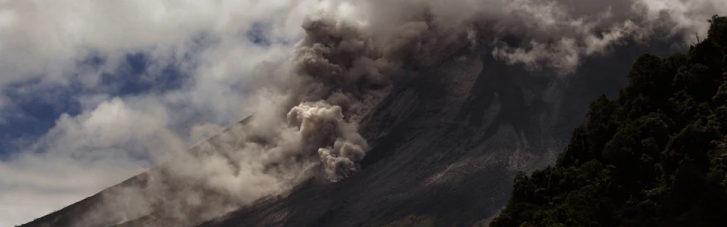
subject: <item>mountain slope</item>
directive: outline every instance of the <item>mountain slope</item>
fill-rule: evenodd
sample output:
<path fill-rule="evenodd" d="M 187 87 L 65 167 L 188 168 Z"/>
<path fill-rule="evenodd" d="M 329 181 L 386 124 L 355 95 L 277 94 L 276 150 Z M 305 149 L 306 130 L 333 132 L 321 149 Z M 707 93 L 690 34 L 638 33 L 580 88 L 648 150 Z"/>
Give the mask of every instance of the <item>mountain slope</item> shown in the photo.
<path fill-rule="evenodd" d="M 200 226 L 467 226 L 486 223 L 505 203 L 512 188 L 511 181 L 518 170 L 531 170 L 551 163 L 553 152 L 561 149 L 571 129 L 581 121 L 588 99 L 596 97 L 596 93 L 613 92 L 616 88 L 603 85 L 611 83 L 618 87 L 620 78 L 609 75 L 616 70 L 597 70 L 601 67 L 621 70 L 626 73 L 627 68 L 618 66 L 635 59 L 631 51 L 638 46 L 617 50 L 615 60 L 600 59 L 585 64 L 583 68 L 589 74 L 562 79 L 540 75 L 496 61 L 490 57 L 484 49 L 457 52 L 468 58 L 449 57 L 443 64 L 414 73 L 419 80 L 399 85 L 362 123 L 362 131 L 373 147 L 361 163 L 363 170 L 339 182 L 325 185 L 306 185 L 284 198 L 271 198 Z"/>
<path fill-rule="evenodd" d="M 708 37 L 692 47 L 687 54 L 677 54 L 664 59 L 651 55 L 644 55 L 635 62 L 629 74 L 629 84 L 615 101 L 603 96 L 591 104 L 588 122 L 574 131 L 569 145 L 559 157 L 556 166 L 536 171 L 530 176 L 520 172 L 515 179 L 515 188 L 507 207 L 491 226 L 727 226 L 727 196 L 727 106 L 727 21 L 727 17 L 713 16 Z"/>
<path fill-rule="evenodd" d="M 429 58 L 440 60 L 410 65 L 405 76 L 399 79 L 392 92 L 377 105 L 360 123 L 360 131 L 372 148 L 360 163 L 362 170 L 341 181 L 329 184 L 313 178 L 294 188 L 290 194 L 274 195 L 257 201 L 251 205 L 242 205 L 220 192 L 206 188 L 197 181 L 175 177 L 169 164 L 160 166 L 91 197 L 22 226 L 189 226 L 199 224 L 211 226 L 408 226 L 417 223 L 424 225 L 468 225 L 483 223 L 505 205 L 512 188 L 512 180 L 518 170 L 530 171 L 555 161 L 554 152 L 562 149 L 573 127 L 583 122 L 588 101 L 603 93 L 614 94 L 625 82 L 625 78 L 612 76 L 626 74 L 629 64 L 642 52 L 667 49 L 663 45 L 643 46 L 631 44 L 617 48 L 612 55 L 587 59 L 575 76 L 561 78 L 524 70 L 520 65 L 513 66 L 493 59 L 486 47 L 475 48 L 468 45 L 458 45 Z M 215 152 L 217 147 L 235 146 L 235 140 L 226 141 L 251 127 L 244 121 L 227 131 L 192 149 L 190 153 Z M 141 191 L 126 192 L 130 188 L 139 188 Z M 226 216 L 215 218 L 221 213 L 230 212 Z M 151 212 L 140 207 L 152 207 Z"/>

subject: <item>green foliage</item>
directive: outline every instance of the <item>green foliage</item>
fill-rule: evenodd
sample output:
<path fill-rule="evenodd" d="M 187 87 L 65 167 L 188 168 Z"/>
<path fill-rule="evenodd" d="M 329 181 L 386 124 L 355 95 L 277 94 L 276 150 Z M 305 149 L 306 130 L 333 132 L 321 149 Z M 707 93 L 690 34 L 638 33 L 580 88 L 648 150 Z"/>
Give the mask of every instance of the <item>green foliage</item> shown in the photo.
<path fill-rule="evenodd" d="M 707 38 L 692 46 L 687 54 L 677 54 L 665 59 L 645 54 L 635 62 L 628 76 L 630 84 L 622 90 L 617 101 L 603 96 L 592 103 L 588 113 L 588 123 L 574 130 L 569 144 L 559 156 L 555 166 L 536 171 L 529 176 L 523 173 L 517 174 L 512 195 L 506 208 L 491 222 L 492 226 L 727 226 L 727 139 L 727 53 L 727 17 L 715 16 L 709 20 L 711 24 Z"/>

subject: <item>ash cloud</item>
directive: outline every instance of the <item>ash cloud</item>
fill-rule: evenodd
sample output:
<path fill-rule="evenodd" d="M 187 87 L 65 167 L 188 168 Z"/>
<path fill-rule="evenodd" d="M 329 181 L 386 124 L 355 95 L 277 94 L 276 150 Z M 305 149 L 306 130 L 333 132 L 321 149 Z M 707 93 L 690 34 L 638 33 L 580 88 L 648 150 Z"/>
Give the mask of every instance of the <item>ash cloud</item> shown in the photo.
<path fill-rule="evenodd" d="M 705 23 L 698 23 L 727 8 L 727 4 L 721 1 L 705 0 L 696 1 L 646 0 L 592 1 L 561 1 L 517 0 L 507 4 L 504 11 L 516 21 L 496 22 L 497 32 L 504 32 L 493 39 L 493 56 L 511 63 L 522 63 L 532 69 L 551 68 L 560 76 L 574 73 L 583 58 L 595 55 L 607 55 L 613 48 L 629 43 L 646 43 L 660 39 L 676 38 L 684 42 L 674 44 L 678 49 L 685 49 L 694 33 L 704 33 L 706 29 Z M 519 37 L 520 42 L 509 44 L 498 38 L 504 35 Z"/>
<path fill-rule="evenodd" d="M 695 33 L 703 34 L 706 30 L 705 20 L 727 8 L 727 3 L 716 0 L 683 1 L 675 0 L 622 0 L 612 1 L 518 0 L 513 1 L 497 0 L 473 1 L 466 0 L 442 1 L 378 1 L 374 0 L 358 3 L 363 10 L 358 16 L 369 22 L 369 31 L 379 35 L 399 32 L 397 25 L 419 21 L 426 21 L 430 26 L 443 33 L 433 34 L 440 41 L 459 35 L 467 29 L 474 29 L 481 44 L 490 46 L 494 57 L 512 64 L 522 63 L 534 71 L 548 70 L 560 75 L 566 75 L 574 73 L 583 58 L 595 55 L 607 55 L 611 49 L 629 42 L 644 43 L 658 39 L 673 37 L 684 41 L 675 45 L 683 49 L 689 44 Z"/>
<path fill-rule="evenodd" d="M 356 163 L 362 159 L 369 147 L 364 138 L 359 134 L 357 125 L 344 121 L 341 107 L 332 105 L 325 102 L 318 102 L 312 103 L 306 102 L 295 107 L 287 114 L 288 124 L 299 129 L 303 141 L 313 149 L 317 149 L 322 164 L 325 169 L 326 177 L 332 181 L 337 181 L 350 174 L 358 170 Z"/>
<path fill-rule="evenodd" d="M 307 35 L 295 46 L 291 59 L 278 65 L 261 65 L 251 80 L 257 99 L 256 112 L 246 120 L 199 144 L 189 152 L 176 152 L 169 161 L 154 169 L 137 184 L 113 188 L 104 194 L 104 204 L 84 218 L 80 225 L 118 223 L 132 223 L 152 217 L 156 220 L 191 225 L 250 203 L 265 196 L 283 195 L 298 184 L 312 178 L 334 183 L 360 170 L 358 163 L 370 148 L 358 131 L 358 122 L 391 90 L 391 82 L 387 74 L 399 71 L 407 57 L 421 49 L 424 44 L 421 37 L 428 31 L 428 24 L 420 22 L 402 25 L 406 32 L 387 38 L 387 44 L 379 47 L 375 44 L 376 38 L 363 30 L 364 26 L 352 21 L 322 13 L 308 18 L 302 26 Z M 129 212 L 111 212 L 132 207 L 143 207 Z M 119 203 L 126 204 L 120 209 Z"/>

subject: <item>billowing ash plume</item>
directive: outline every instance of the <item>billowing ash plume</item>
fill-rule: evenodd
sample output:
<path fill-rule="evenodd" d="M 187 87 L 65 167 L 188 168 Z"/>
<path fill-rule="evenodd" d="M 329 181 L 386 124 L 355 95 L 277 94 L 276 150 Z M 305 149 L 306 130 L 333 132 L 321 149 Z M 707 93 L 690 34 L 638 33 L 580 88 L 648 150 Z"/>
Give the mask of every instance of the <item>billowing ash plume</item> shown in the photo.
<path fill-rule="evenodd" d="M 370 30 L 376 33 L 398 32 L 396 26 L 410 21 L 426 21 L 433 27 L 446 32 L 438 35 L 440 40 L 445 40 L 449 36 L 462 33 L 467 29 L 474 29 L 473 35 L 481 40 L 481 44 L 490 46 L 492 55 L 511 64 L 521 63 L 534 70 L 551 70 L 558 74 L 563 75 L 574 73 L 583 58 L 593 55 L 604 55 L 609 53 L 612 48 L 631 42 L 644 43 L 664 38 L 678 38 L 686 41 L 674 45 L 683 49 L 690 40 L 694 41 L 694 34 L 706 32 L 705 19 L 727 8 L 727 3 L 723 1 L 709 0 L 682 1 L 678 0 L 631 0 L 601 1 L 590 0 L 580 1 L 552 0 L 489 0 L 479 1 L 463 0 L 441 1 L 428 0 L 382 1 L 374 0 L 358 3 L 364 10 L 361 14 L 370 24 Z"/>
<path fill-rule="evenodd" d="M 328 178 L 334 182 L 358 170 L 354 163 L 361 160 L 369 148 L 365 140 L 358 132 L 357 125 L 344 121 L 341 107 L 337 106 L 333 106 L 324 102 L 319 102 L 311 103 L 307 102 L 294 107 L 288 114 L 288 124 L 298 128 L 304 142 L 313 149 L 317 148 L 318 154 L 324 167 Z"/>
<path fill-rule="evenodd" d="M 115 223 L 131 223 L 135 221 L 151 219 L 161 223 L 172 221 L 188 225 L 208 219 L 265 196 L 282 194 L 304 181 L 314 177 L 332 183 L 359 171 L 358 163 L 370 148 L 358 129 L 358 121 L 374 107 L 392 88 L 389 76 L 397 74 L 407 57 L 419 51 L 422 45 L 422 34 L 428 31 L 428 25 L 423 22 L 402 25 L 403 33 L 386 38 L 386 44 L 379 47 L 371 33 L 364 33 L 363 26 L 353 21 L 324 14 L 313 15 L 302 24 L 307 35 L 297 44 L 292 58 L 278 65 L 261 65 L 250 81 L 258 96 L 257 112 L 240 124 L 234 125 L 223 133 L 197 145 L 192 151 L 174 154 L 175 158 L 146 174 L 140 183 L 113 188 L 104 194 L 105 206 L 84 218 L 84 224 Z"/>
<path fill-rule="evenodd" d="M 563 75 L 574 72 L 582 58 L 597 54 L 607 54 L 609 49 L 624 42 L 647 42 L 655 33 L 679 36 L 701 29 L 692 27 L 693 21 L 707 19 L 713 12 L 689 3 L 653 0 L 590 1 L 506 0 L 400 1 L 372 0 L 360 2 L 326 2 L 327 8 L 309 17 L 302 25 L 306 35 L 297 45 L 291 58 L 280 64 L 267 63 L 259 66 L 254 76 L 249 81 L 257 96 L 257 112 L 243 123 L 229 128 L 226 132 L 198 145 L 192 152 L 175 154 L 176 158 L 151 172 L 142 184 L 115 190 L 107 195 L 108 204 L 126 203 L 126 207 L 139 207 L 117 219 L 122 222 L 149 215 L 193 223 L 231 210 L 265 196 L 284 193 L 307 179 L 320 177 L 334 183 L 360 170 L 357 164 L 370 148 L 365 138 L 359 134 L 358 123 L 391 89 L 393 77 L 411 68 L 435 65 L 438 58 L 452 57 L 453 48 L 468 45 L 486 45 L 491 54 L 499 59 L 513 64 L 522 63 L 533 69 L 549 69 Z M 725 2 L 701 0 L 700 3 L 727 10 Z M 683 8 L 661 8 L 661 3 L 678 5 Z M 343 14 L 335 9 L 348 8 Z M 107 209 L 121 210 L 116 206 Z"/>

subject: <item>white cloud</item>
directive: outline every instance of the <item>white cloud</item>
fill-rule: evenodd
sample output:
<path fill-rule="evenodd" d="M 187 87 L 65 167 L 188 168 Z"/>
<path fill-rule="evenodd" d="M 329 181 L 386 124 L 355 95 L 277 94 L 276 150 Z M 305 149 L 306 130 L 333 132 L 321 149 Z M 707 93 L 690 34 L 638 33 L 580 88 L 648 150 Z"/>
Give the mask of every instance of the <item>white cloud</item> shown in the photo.
<path fill-rule="evenodd" d="M 300 21 L 305 14 L 304 8 L 294 8 L 312 2 L 282 1 L 213 1 L 169 0 L 147 1 L 140 0 L 124 1 L 117 0 L 107 1 L 72 0 L 59 1 L 21 0 L 0 1 L 0 22 L 0 31 L 2 54 L 1 67 L 13 71 L 5 71 L 0 84 L 29 79 L 29 76 L 42 76 L 49 80 L 64 80 L 60 76 L 74 70 L 74 63 L 95 52 L 117 61 L 125 53 L 153 50 L 181 55 L 189 52 L 187 42 L 196 35 L 203 33 L 225 38 L 237 36 L 239 32 L 247 30 L 254 22 L 264 20 L 272 22 L 276 26 L 275 37 L 291 39 L 298 35 L 298 28 L 291 26 L 291 21 Z"/>
<path fill-rule="evenodd" d="M 32 94 L 49 89 L 81 90 L 74 97 L 84 112 L 77 116 L 62 115 L 56 122 L 55 127 L 30 145 L 23 148 L 9 160 L 0 160 L 0 227 L 23 223 L 70 204 L 133 175 L 156 163 L 167 150 L 182 151 L 199 138 L 199 127 L 217 128 L 239 120 L 253 111 L 245 108 L 245 90 L 240 90 L 254 66 L 263 61 L 282 61 L 291 50 L 294 43 L 303 36 L 300 22 L 309 11 L 315 9 L 316 1 L 277 0 L 273 1 L 249 0 L 194 1 L 190 0 L 121 0 L 101 1 L 79 0 L 43 1 L 37 0 L 0 0 L 0 89 L 15 84 L 28 84 L 24 92 Z M 160 76 L 163 68 L 171 66 L 190 76 L 180 88 L 161 92 L 144 92 L 121 98 L 107 93 L 112 84 L 103 84 L 102 73 L 113 73 L 124 64 L 126 54 L 144 53 L 147 60 L 147 69 L 143 76 L 151 81 Z M 271 40 L 269 45 L 259 45 L 248 39 L 245 34 L 256 23 L 270 24 L 270 30 L 258 35 Z M 0 121 L 16 113 L 13 100 L 0 93 Z M 78 64 L 91 57 L 99 57 L 104 63 L 95 68 Z"/>
<path fill-rule="evenodd" d="M 230 83 L 230 79 L 239 82 L 250 67 L 260 61 L 281 56 L 301 35 L 299 23 L 316 1 L 271 1 L 235 0 L 213 1 L 169 0 L 147 1 L 139 0 L 125 1 L 121 0 L 103 1 L 73 0 L 51 1 L 29 0 L 0 0 L 0 83 L 0 88 L 13 83 L 34 82 L 39 89 L 77 84 L 93 91 L 104 92 L 107 86 L 100 78 L 103 73 L 114 72 L 125 60 L 125 55 L 133 53 L 146 53 L 149 61 L 148 77 L 159 76 L 158 70 L 173 64 L 184 72 L 194 71 L 193 90 L 209 89 L 209 83 Z M 271 29 L 266 36 L 272 39 L 273 45 L 266 47 L 256 46 L 243 36 L 254 23 L 270 23 Z M 79 68 L 78 63 L 91 57 L 100 57 L 104 63 L 99 69 Z M 201 36 L 210 42 L 200 41 Z"/>
<path fill-rule="evenodd" d="M 74 117 L 63 115 L 56 121 L 56 126 L 33 145 L 9 160 L 0 162 L 0 197 L 0 224 L 7 226 L 29 221 L 53 210 L 61 208 L 119 182 L 152 166 L 169 151 L 184 150 L 186 146 L 177 135 L 167 129 L 165 111 L 146 112 L 132 108 L 117 97 L 109 101 L 100 103 L 98 107 Z"/>

